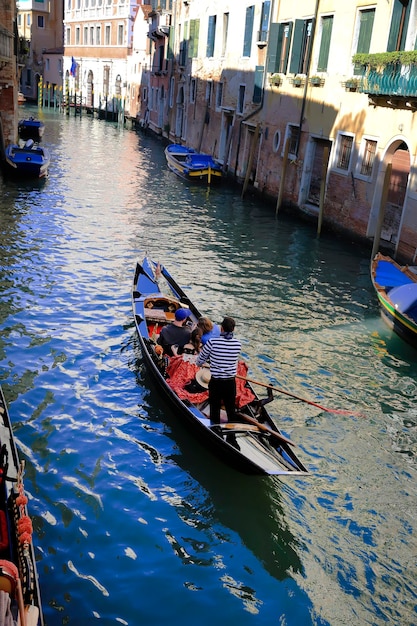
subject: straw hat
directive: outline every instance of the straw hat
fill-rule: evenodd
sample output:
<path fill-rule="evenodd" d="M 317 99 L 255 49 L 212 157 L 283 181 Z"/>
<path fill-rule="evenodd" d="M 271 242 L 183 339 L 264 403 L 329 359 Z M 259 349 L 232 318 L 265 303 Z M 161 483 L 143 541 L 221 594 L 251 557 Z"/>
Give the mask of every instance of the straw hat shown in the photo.
<path fill-rule="evenodd" d="M 211 378 L 211 374 L 209 369 L 205 367 L 201 367 L 197 372 L 195 377 L 200 386 L 205 387 L 203 388 L 208 389 L 208 385 Z"/>

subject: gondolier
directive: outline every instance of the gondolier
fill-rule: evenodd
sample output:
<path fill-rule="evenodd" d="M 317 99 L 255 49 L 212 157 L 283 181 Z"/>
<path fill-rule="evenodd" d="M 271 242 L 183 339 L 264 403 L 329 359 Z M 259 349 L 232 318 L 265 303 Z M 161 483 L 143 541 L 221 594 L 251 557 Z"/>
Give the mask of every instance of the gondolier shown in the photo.
<path fill-rule="evenodd" d="M 220 424 L 220 409 L 223 402 L 227 414 L 228 422 L 235 422 L 236 379 L 238 360 L 241 349 L 241 343 L 234 337 L 235 321 L 232 317 L 225 317 L 221 325 L 221 332 L 220 337 L 214 337 L 207 342 L 198 356 L 196 362 L 197 366 L 201 366 L 209 360 L 211 377 L 208 387 L 209 391 L 210 413 L 210 420 L 212 424 Z"/>

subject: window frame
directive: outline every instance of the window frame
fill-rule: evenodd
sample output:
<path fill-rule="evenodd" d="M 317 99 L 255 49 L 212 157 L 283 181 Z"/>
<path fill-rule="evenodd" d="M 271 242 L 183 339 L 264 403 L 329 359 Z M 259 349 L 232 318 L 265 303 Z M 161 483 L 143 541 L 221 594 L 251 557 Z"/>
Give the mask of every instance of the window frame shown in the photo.
<path fill-rule="evenodd" d="M 337 134 L 335 145 L 334 158 L 332 168 L 332 170 L 342 175 L 346 176 L 350 175 L 354 158 L 355 148 L 355 134 L 348 131 L 344 131 L 340 130 Z M 340 167 L 342 156 L 341 152 L 344 148 L 342 143 L 345 138 L 348 138 L 352 140 L 348 164 L 346 168 Z"/>
<path fill-rule="evenodd" d="M 375 167 L 378 161 L 378 138 L 374 136 L 368 135 L 364 135 L 360 144 L 355 175 L 358 179 L 367 181 L 371 180 L 373 176 L 375 171 Z M 368 143 L 375 143 L 375 149 L 372 160 L 371 169 L 368 174 L 363 173 L 362 169 L 366 160 L 367 147 Z"/>

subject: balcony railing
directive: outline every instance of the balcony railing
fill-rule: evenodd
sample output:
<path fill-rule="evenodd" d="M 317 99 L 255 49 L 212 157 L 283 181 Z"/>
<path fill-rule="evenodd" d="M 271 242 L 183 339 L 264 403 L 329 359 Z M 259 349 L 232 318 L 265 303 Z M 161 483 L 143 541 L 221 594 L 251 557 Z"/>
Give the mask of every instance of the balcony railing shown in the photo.
<path fill-rule="evenodd" d="M 359 91 L 370 95 L 381 96 L 390 96 L 417 97 L 417 64 L 401 65 L 397 63 L 393 63 L 377 68 L 369 67 L 362 77 L 359 87 Z"/>

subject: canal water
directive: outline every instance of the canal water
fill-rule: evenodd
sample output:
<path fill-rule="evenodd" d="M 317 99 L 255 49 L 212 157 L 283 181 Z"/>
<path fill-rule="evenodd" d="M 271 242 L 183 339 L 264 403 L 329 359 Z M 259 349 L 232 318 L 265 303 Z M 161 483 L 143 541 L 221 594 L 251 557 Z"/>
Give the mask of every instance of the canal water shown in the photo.
<path fill-rule="evenodd" d="M 47 626 L 96 624 L 205 626 L 220 625 L 261 626 L 417 624 L 416 351 L 393 335 L 381 319 L 369 277 L 369 251 L 325 233 L 317 239 L 315 226 L 279 213 L 272 207 L 227 185 L 209 190 L 184 183 L 166 169 L 162 141 L 98 120 L 27 108 L 20 113 L 40 115 L 46 123 L 44 142 L 53 153 L 49 179 L 42 185 L 21 185 L 0 180 L 0 381 L 9 405 L 17 443 L 26 462 L 26 480 Z M 144 368 L 132 317 L 130 295 L 135 262 L 147 253 L 164 264 L 200 308 L 218 322 L 226 314 L 235 316 L 250 377 L 300 397 L 301 401 L 277 391 L 269 409 L 311 472 L 308 477 L 285 479 L 245 476 L 228 467 L 197 443 L 163 399 Z"/>

